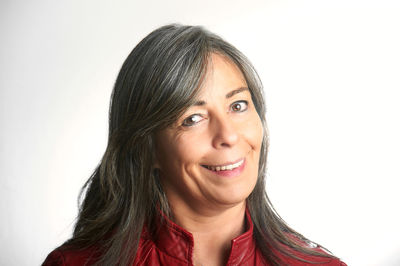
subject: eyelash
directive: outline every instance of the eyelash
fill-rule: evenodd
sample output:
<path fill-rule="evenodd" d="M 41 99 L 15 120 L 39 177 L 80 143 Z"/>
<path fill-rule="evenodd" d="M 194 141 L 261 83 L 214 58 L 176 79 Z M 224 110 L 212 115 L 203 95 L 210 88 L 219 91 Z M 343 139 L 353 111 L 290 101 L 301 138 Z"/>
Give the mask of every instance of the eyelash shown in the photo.
<path fill-rule="evenodd" d="M 248 108 L 248 102 L 244 100 L 240 100 L 242 101 L 237 101 L 232 104 L 231 103 L 230 109 L 231 111 L 238 112 L 243 112 L 247 110 Z M 242 109 L 237 111 L 233 110 L 233 106 L 238 105 L 238 103 L 241 107 L 243 103 L 245 106 L 243 110 Z"/>
<path fill-rule="evenodd" d="M 183 119 L 182 126 L 186 127 L 190 127 L 193 126 L 200 121 L 200 120 L 196 122 L 195 120 L 194 122 L 189 120 L 197 116 L 202 118 L 202 115 L 198 114 L 194 114 L 192 115 L 191 115 L 185 119 L 184 120 Z"/>
<path fill-rule="evenodd" d="M 186 127 L 190 127 L 195 125 L 201 121 L 203 117 L 203 115 L 199 114 L 195 114 L 191 115 L 182 121 L 182 126 Z M 230 107 L 230 111 L 236 112 L 240 113 L 246 111 L 248 108 L 248 102 L 244 100 L 240 100 L 242 101 L 237 101 L 231 104 Z M 237 105 L 238 105 L 242 108 L 241 109 L 236 111 L 232 108 Z M 194 118 L 196 117 L 200 117 L 200 119 L 196 121 L 189 121 Z M 244 104 L 244 108 L 243 106 Z"/>

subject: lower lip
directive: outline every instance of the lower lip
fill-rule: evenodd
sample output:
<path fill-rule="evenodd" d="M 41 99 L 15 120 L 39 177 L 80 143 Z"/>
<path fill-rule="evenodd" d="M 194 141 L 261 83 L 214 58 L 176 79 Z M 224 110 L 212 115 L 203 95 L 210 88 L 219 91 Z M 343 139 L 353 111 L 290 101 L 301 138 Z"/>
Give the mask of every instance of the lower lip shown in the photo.
<path fill-rule="evenodd" d="M 206 170 L 220 176 L 227 177 L 234 177 L 238 176 L 243 172 L 246 162 L 245 158 L 243 162 L 239 167 L 238 167 L 234 169 L 230 170 L 226 170 L 214 171 L 207 168 L 205 168 Z"/>

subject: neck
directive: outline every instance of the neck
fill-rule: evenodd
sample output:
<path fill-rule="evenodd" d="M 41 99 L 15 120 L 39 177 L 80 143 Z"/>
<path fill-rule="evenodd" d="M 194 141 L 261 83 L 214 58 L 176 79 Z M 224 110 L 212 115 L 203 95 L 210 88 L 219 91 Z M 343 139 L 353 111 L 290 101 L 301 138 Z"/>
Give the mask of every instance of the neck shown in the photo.
<path fill-rule="evenodd" d="M 245 230 L 245 202 L 244 202 L 217 212 L 198 213 L 199 212 L 189 208 L 180 208 L 184 206 L 177 208 L 171 207 L 175 222 L 193 234 L 194 241 L 193 260 L 194 265 L 225 265 L 228 258 L 231 245 L 231 240 L 243 233 Z"/>

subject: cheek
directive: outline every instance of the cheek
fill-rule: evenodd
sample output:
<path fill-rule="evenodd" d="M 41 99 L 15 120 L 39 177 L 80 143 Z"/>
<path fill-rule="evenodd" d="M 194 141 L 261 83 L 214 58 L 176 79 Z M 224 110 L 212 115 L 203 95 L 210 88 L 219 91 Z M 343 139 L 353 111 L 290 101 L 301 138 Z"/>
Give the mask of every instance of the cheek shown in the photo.
<path fill-rule="evenodd" d="M 245 126 L 243 127 L 245 130 L 243 133 L 246 137 L 247 140 L 254 150 L 259 151 L 260 151 L 264 132 L 263 131 L 263 127 L 260 119 L 258 115 L 259 114 L 253 114 L 247 121 Z"/>
<path fill-rule="evenodd" d="M 176 146 L 176 155 L 179 159 L 181 166 L 187 174 L 191 175 L 198 171 L 198 167 L 201 163 L 205 155 L 209 152 L 209 148 L 210 144 L 206 136 L 204 136 L 204 132 L 195 132 L 197 133 L 190 132 L 190 134 L 183 134 L 179 140 Z"/>
<path fill-rule="evenodd" d="M 169 145 L 164 145 L 162 149 L 162 153 L 159 159 L 163 169 L 168 169 L 169 174 L 179 175 L 183 175 L 183 172 L 189 172 L 193 171 L 192 167 L 198 165 L 202 152 L 202 148 L 206 145 L 202 145 L 201 140 L 198 136 L 189 134 L 183 134 L 178 137 L 174 139 L 170 139 Z"/>

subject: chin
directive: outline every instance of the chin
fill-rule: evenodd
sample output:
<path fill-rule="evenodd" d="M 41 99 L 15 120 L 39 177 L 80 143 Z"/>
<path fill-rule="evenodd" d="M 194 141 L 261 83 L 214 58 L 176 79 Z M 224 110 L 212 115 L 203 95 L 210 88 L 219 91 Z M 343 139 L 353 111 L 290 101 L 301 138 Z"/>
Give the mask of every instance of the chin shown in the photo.
<path fill-rule="evenodd" d="M 242 187 L 225 191 L 218 193 L 218 197 L 215 197 L 215 201 L 222 205 L 225 205 L 232 206 L 240 204 L 246 201 L 249 195 L 250 195 L 254 188 L 254 186 L 245 189 Z"/>

